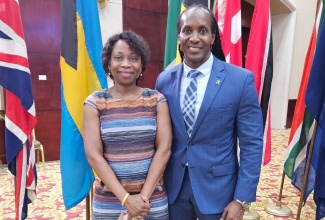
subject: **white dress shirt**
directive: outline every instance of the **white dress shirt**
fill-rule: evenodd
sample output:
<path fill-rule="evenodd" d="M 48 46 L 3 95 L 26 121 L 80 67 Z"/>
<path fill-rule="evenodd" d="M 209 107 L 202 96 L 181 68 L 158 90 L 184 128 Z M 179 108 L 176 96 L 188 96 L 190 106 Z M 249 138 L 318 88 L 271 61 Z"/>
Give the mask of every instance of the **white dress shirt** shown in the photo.
<path fill-rule="evenodd" d="M 195 104 L 195 120 L 196 120 L 203 100 L 207 85 L 210 75 L 212 69 L 213 61 L 213 57 L 211 53 L 210 56 L 208 60 L 199 67 L 197 68 L 201 73 L 196 77 L 197 81 L 197 96 Z M 180 105 L 182 110 L 184 106 L 184 101 L 186 90 L 189 85 L 191 81 L 191 77 L 186 75 L 188 75 L 188 74 L 192 69 L 183 62 L 183 70 L 184 70 L 182 75 L 180 89 Z"/>

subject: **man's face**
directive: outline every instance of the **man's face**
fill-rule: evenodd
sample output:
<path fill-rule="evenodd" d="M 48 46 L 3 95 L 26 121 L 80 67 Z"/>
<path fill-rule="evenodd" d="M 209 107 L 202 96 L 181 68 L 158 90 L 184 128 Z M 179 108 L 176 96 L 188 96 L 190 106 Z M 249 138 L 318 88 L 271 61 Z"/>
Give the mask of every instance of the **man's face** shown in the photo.
<path fill-rule="evenodd" d="M 215 34 L 211 32 L 211 19 L 210 14 L 206 11 L 199 8 L 194 8 L 187 11 L 182 15 L 181 20 L 181 27 L 180 32 L 178 35 L 178 42 L 180 45 L 180 47 L 184 54 L 185 62 L 190 68 L 196 69 L 200 66 L 209 58 L 211 52 L 211 46 L 213 43 L 215 38 Z"/>

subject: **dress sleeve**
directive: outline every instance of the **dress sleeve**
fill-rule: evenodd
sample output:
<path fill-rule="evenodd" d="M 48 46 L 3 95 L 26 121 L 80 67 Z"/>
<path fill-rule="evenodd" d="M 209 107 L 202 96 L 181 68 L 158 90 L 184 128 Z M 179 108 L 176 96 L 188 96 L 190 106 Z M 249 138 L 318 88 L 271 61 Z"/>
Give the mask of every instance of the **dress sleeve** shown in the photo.
<path fill-rule="evenodd" d="M 159 92 L 158 91 L 157 105 L 158 107 L 161 103 L 166 102 L 167 102 L 167 100 L 163 94 Z"/>
<path fill-rule="evenodd" d="M 90 94 L 86 99 L 84 102 L 84 104 L 87 104 L 95 108 L 96 110 L 97 108 L 95 95 L 94 97 L 94 93 L 92 94 Z"/>

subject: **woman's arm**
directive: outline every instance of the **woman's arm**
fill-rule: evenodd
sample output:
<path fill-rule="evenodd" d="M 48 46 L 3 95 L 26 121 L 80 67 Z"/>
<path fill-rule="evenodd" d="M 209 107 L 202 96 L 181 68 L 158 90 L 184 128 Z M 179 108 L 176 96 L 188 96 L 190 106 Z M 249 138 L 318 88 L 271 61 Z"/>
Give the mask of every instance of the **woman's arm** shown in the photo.
<path fill-rule="evenodd" d="M 83 114 L 83 137 L 85 150 L 88 161 L 90 165 L 94 170 L 98 176 L 120 201 L 123 200 L 127 192 L 117 179 L 114 172 L 104 158 L 103 153 L 103 147 L 101 138 L 100 133 L 100 124 L 98 111 L 93 107 L 85 103 Z M 130 196 L 129 195 L 124 204 L 130 214 L 137 216 L 142 216 L 146 215 L 150 208 L 150 205 L 145 203 L 142 198 L 138 195 Z"/>
<path fill-rule="evenodd" d="M 172 130 L 169 112 L 169 108 L 168 107 L 167 102 L 162 102 L 157 108 L 157 131 L 155 145 L 156 143 L 156 151 L 150 166 L 148 174 L 142 190 L 140 194 L 148 198 L 151 196 L 156 187 L 158 182 L 162 176 L 167 163 L 171 154 Z"/>
<path fill-rule="evenodd" d="M 86 156 L 88 161 L 90 165 L 94 170 L 98 176 L 105 184 L 119 199 L 121 201 L 126 193 L 127 193 L 116 177 L 113 171 L 104 158 L 103 153 L 103 147 L 101 138 L 100 133 L 100 128 L 99 115 L 97 110 L 93 107 L 87 104 L 84 105 L 83 120 L 83 137 Z"/>

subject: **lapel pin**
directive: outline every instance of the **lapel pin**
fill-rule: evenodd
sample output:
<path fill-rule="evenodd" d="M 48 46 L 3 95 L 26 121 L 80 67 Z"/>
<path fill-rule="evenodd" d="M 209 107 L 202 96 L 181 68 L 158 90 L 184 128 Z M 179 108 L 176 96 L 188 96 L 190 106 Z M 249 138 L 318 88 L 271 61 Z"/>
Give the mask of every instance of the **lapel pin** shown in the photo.
<path fill-rule="evenodd" d="M 219 85 L 221 81 L 219 79 L 218 81 L 217 79 L 216 84 Z"/>

